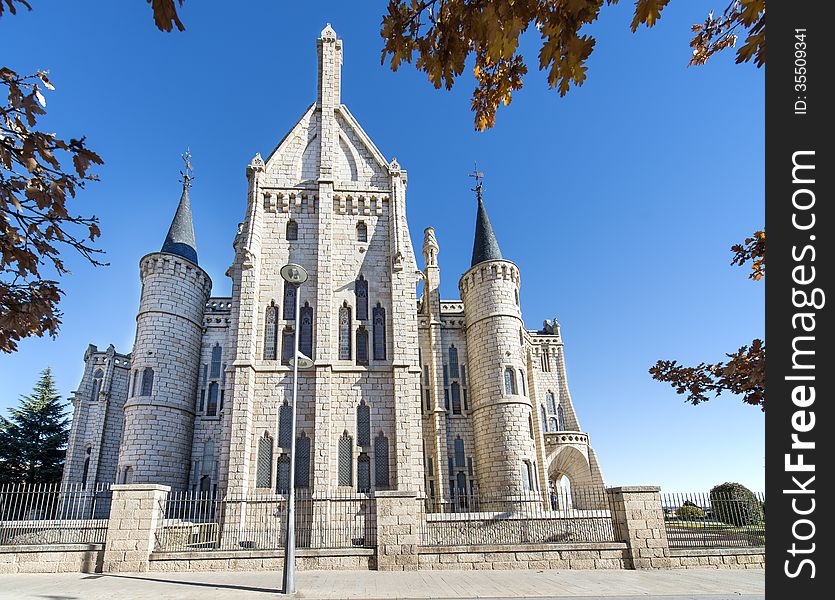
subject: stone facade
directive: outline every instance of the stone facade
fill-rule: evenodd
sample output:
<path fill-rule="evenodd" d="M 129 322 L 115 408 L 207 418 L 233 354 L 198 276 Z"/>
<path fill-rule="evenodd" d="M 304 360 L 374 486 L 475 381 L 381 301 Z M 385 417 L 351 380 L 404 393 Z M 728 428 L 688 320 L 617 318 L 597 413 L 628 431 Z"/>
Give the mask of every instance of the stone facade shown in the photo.
<path fill-rule="evenodd" d="M 246 169 L 247 195 L 244 216 L 233 239 L 235 258 L 227 273 L 232 282 L 232 297 L 210 297 L 211 281 L 197 262 L 186 175 L 180 205 L 161 251 L 148 254 L 139 262 L 142 285 L 134 347 L 130 355 L 88 348 L 84 375 L 73 400 L 75 410 L 64 481 L 163 485 L 179 490 L 243 493 L 283 489 L 289 472 L 289 442 L 285 430 L 292 394 L 291 342 L 298 328 L 302 351 L 315 361 L 312 369 L 300 371 L 296 412 L 297 484 L 322 495 L 341 490 L 407 493 L 410 513 L 427 496 L 443 504 L 474 493 L 529 491 L 546 495 L 550 487 L 602 486 L 603 479 L 587 433 L 582 432 L 567 386 L 563 342 L 555 320 L 537 331 L 525 328 L 522 316 L 520 266 L 501 257 L 479 192 L 474 264 L 459 280 L 460 299 L 441 300 L 440 246 L 432 228 L 427 228 L 423 245 L 424 269 L 419 271 L 406 219 L 407 171 L 383 156 L 341 100 L 342 42 L 328 25 L 317 41 L 318 97 L 266 159 L 257 153 Z M 296 323 L 293 288 L 283 281 L 279 269 L 288 262 L 303 265 L 310 277 L 297 291 L 301 317 Z M 399 567 L 415 568 L 418 553 L 405 551 L 413 542 L 397 540 Z M 416 286 L 423 281 L 423 296 L 417 299 Z"/>

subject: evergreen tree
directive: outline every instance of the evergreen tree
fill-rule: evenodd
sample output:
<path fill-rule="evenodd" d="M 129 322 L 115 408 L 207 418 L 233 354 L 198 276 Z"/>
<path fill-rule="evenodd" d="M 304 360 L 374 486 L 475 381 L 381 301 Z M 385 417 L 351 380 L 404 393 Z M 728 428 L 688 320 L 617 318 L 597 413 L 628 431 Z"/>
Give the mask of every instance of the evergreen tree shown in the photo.
<path fill-rule="evenodd" d="M 57 483 L 61 479 L 69 430 L 67 418 L 50 369 L 48 366 L 41 374 L 40 378 L 31 395 L 21 396 L 20 407 L 10 409 L 10 418 L 0 416 L 0 483 L 24 482 L 29 483 Z"/>

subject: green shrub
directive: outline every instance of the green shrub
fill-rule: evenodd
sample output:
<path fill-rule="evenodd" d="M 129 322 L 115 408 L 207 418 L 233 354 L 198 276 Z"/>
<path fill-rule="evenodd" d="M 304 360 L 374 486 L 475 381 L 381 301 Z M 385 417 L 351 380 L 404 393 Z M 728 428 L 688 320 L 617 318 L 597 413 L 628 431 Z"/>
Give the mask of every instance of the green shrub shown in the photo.
<path fill-rule="evenodd" d="M 682 520 L 694 520 L 703 519 L 705 516 L 705 512 L 693 503 L 689 501 L 685 501 L 684 504 L 675 511 L 677 517 Z"/>
<path fill-rule="evenodd" d="M 735 526 L 742 526 L 758 524 L 763 521 L 763 514 L 760 503 L 753 492 L 741 484 L 731 482 L 727 482 L 711 488 L 710 494 L 712 513 L 712 517 L 717 520 Z"/>

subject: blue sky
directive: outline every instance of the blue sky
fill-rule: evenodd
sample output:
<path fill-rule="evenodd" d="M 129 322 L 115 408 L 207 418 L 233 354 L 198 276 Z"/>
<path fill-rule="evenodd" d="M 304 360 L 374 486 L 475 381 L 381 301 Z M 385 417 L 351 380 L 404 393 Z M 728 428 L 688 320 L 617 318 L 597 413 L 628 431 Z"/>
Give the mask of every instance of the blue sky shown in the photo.
<path fill-rule="evenodd" d="M 0 356 L 0 411 L 31 390 L 40 370 L 51 364 L 64 397 L 78 385 L 87 343 L 131 351 L 139 292 L 138 261 L 145 254 L 159 249 L 179 198 L 180 153 L 190 145 L 196 177 L 191 194 L 201 264 L 214 280 L 214 295 L 228 295 L 233 234 L 245 211 L 245 166 L 256 152 L 267 155 L 316 97 L 316 37 L 328 21 L 344 41 L 343 99 L 386 157 L 396 157 L 409 174 L 407 214 L 418 253 L 424 227 L 436 227 L 445 298 L 457 297 L 457 279 L 470 263 L 475 207 L 469 174 L 475 162 L 486 173 L 485 200 L 503 252 L 522 268 L 522 308 L 529 329 L 556 315 L 561 323 L 573 401 L 610 485 L 660 484 L 668 491 L 704 490 L 727 479 L 763 490 L 764 414 L 729 395 L 694 408 L 646 372 L 662 356 L 690 364 L 715 360 L 764 333 L 763 284 L 746 280 L 747 271 L 730 265 L 730 248 L 764 224 L 764 72 L 722 54 L 702 68 L 688 68 L 690 27 L 719 5 L 703 0 L 672 1 L 655 29 L 630 33 L 632 2 L 603 8 L 601 19 L 586 30 L 598 38 L 584 85 L 561 99 L 537 68 L 537 35 L 530 31 L 521 44 L 531 71 L 510 106 L 500 109 L 494 130 L 475 133 L 468 100 L 475 82 L 467 71 L 452 92 L 436 90 L 408 64 L 395 74 L 380 63 L 379 23 L 387 2 L 228 3 L 188 1 L 182 12 L 187 32 L 164 34 L 154 29 L 148 5 L 141 0 L 114 2 L 40 0 L 32 12 L 0 18 L 0 58 L 18 73 L 48 68 L 58 91 L 49 93 L 47 127 L 69 138 L 84 135 L 106 162 L 98 171 L 101 179 L 79 195 L 75 210 L 100 217 L 109 268 L 92 268 L 73 256 L 69 262 L 74 274 L 64 280 L 64 323 L 57 339 L 27 339 L 16 354 Z"/>

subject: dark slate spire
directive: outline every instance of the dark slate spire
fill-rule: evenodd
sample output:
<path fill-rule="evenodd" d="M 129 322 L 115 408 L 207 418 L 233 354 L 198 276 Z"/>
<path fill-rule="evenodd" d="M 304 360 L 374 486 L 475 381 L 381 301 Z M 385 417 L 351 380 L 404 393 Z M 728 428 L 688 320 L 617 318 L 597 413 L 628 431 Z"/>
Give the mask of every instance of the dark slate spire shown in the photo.
<path fill-rule="evenodd" d="M 189 151 L 182 157 L 186 164 L 183 176 L 183 192 L 177 210 L 162 247 L 160 251 L 178 255 L 198 265 L 197 251 L 188 190 L 192 177 L 189 173 L 191 168 Z"/>
<path fill-rule="evenodd" d="M 502 255 L 485 207 L 482 198 L 482 188 L 481 179 L 484 175 L 477 171 L 472 174 L 476 179 L 476 190 L 478 201 L 475 235 L 471 267 L 479 263 L 492 260 L 502 260 Z"/>

